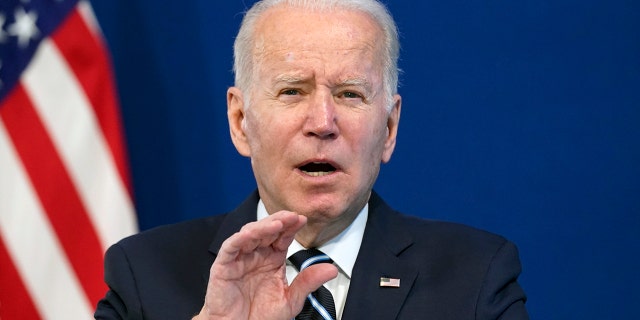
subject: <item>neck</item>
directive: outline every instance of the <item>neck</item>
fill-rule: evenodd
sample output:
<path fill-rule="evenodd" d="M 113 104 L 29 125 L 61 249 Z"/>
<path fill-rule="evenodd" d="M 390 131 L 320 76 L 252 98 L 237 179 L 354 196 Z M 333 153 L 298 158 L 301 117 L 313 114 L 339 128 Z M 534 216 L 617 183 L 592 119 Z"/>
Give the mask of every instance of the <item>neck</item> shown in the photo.
<path fill-rule="evenodd" d="M 333 221 L 316 221 L 313 219 L 309 218 L 307 224 L 296 234 L 295 238 L 300 244 L 306 248 L 310 248 L 319 247 L 337 236 L 350 226 L 351 224 L 356 218 L 362 209 L 362 208 L 354 212 L 344 213 L 337 219 Z"/>

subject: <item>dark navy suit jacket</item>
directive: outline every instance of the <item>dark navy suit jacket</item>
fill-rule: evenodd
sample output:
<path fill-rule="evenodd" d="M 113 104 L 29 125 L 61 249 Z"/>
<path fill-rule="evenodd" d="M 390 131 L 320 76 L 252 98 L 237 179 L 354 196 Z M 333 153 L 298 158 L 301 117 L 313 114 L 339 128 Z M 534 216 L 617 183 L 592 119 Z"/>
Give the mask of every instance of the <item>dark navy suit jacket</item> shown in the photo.
<path fill-rule="evenodd" d="M 521 268 L 516 247 L 502 237 L 457 224 L 426 220 L 403 215 L 389 208 L 378 195 L 373 192 L 369 204 L 369 216 L 362 243 L 354 268 L 342 320 L 386 319 L 529 319 L 524 305 L 526 297 L 517 280 Z M 255 220 L 258 195 L 256 191 L 231 213 L 156 228 L 125 239 L 114 245 L 107 251 L 105 259 L 105 278 L 110 290 L 99 304 L 95 314 L 96 319 L 188 319 L 197 314 L 203 305 L 210 267 L 223 241 L 237 231 L 245 224 Z M 380 287 L 380 277 L 400 279 L 400 287 Z"/>

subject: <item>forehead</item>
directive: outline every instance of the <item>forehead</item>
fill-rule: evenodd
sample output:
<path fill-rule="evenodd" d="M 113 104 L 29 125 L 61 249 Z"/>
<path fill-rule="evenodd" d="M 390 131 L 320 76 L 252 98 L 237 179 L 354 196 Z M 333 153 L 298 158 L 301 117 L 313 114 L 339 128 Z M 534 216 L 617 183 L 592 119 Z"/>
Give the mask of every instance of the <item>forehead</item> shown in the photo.
<path fill-rule="evenodd" d="M 349 60 L 358 61 L 360 65 L 365 64 L 381 66 L 381 58 L 383 33 L 379 25 L 367 14 L 359 11 L 344 9 L 312 10 L 281 5 L 267 10 L 257 22 L 255 32 L 254 58 L 258 64 L 286 63 L 292 65 L 300 61 L 309 63 L 314 61 L 338 65 Z"/>

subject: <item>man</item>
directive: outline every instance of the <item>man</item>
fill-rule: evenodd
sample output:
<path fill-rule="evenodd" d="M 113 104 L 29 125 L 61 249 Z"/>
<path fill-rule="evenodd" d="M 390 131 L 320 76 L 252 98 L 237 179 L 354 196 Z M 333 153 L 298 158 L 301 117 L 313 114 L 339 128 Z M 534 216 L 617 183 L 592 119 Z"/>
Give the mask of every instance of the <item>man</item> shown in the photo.
<path fill-rule="evenodd" d="M 459 225 L 411 218 L 393 211 L 371 190 L 382 163 L 389 161 L 395 146 L 402 101 L 397 91 L 398 40 L 395 24 L 383 6 L 375 0 L 324 1 L 266 0 L 255 4 L 245 17 L 234 46 L 236 85 L 227 91 L 228 117 L 232 140 L 239 153 L 250 158 L 259 189 L 233 212 L 151 230 L 124 240 L 110 248 L 106 256 L 105 278 L 111 289 L 96 310 L 96 319 L 231 319 L 300 319 L 312 314 L 320 319 L 527 319 L 524 294 L 517 282 L 520 266 L 515 246 L 501 237 Z M 299 258 L 298 251 L 312 248 L 307 257 Z M 307 267 L 311 260 L 329 261 Z"/>

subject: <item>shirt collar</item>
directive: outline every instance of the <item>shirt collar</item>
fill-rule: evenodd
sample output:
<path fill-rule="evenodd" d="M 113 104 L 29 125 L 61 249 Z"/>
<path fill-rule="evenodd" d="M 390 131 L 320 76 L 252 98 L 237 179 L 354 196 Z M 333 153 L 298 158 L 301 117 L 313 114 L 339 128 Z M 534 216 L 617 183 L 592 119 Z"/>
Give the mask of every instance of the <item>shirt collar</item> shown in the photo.
<path fill-rule="evenodd" d="M 341 233 L 318 248 L 317 249 L 328 255 L 341 270 L 350 278 L 361 245 L 368 216 L 368 205 L 367 203 L 358 214 L 355 220 Z M 294 240 L 288 249 L 287 258 L 300 250 L 306 249 L 301 244 Z M 257 216 L 258 220 L 262 219 L 268 216 L 266 209 L 262 200 L 260 200 L 257 209 Z"/>

